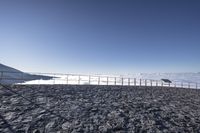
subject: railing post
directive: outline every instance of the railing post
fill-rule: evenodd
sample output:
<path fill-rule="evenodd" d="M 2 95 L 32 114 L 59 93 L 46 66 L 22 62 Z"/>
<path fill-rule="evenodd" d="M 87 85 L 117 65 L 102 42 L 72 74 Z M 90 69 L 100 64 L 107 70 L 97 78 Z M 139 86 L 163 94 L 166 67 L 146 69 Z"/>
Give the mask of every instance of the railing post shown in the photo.
<path fill-rule="evenodd" d="M 198 89 L 198 84 L 196 82 L 196 89 Z"/>
<path fill-rule="evenodd" d="M 163 88 L 163 81 L 161 81 L 161 85 Z"/>
<path fill-rule="evenodd" d="M 55 73 L 54 76 L 54 83 L 53 83 L 55 86 Z"/>
<path fill-rule="evenodd" d="M 109 77 L 107 77 L 107 86 L 109 83 L 108 84 L 109 81 Z"/>
<path fill-rule="evenodd" d="M 123 85 L 123 77 L 121 78 L 122 80 L 122 87 Z"/>
<path fill-rule="evenodd" d="M 89 74 L 89 85 L 90 85 L 91 79 L 90 78 L 91 78 Z"/>
<path fill-rule="evenodd" d="M 23 77 L 24 77 L 22 72 L 21 75 L 21 80 L 23 83 Z"/>
<path fill-rule="evenodd" d="M 98 85 L 100 85 L 100 75 L 98 78 Z"/>
<path fill-rule="evenodd" d="M 181 82 L 181 88 L 183 88 L 183 82 Z"/>
<path fill-rule="evenodd" d="M 151 88 L 152 86 L 152 80 L 150 80 L 151 84 Z"/>
<path fill-rule="evenodd" d="M 4 80 L 3 79 L 3 71 L 1 71 L 1 76 L 0 81 Z"/>
<path fill-rule="evenodd" d="M 158 81 L 156 79 L 156 86 L 158 86 Z"/>
<path fill-rule="evenodd" d="M 136 78 L 134 78 L 134 86 L 136 86 Z"/>
<path fill-rule="evenodd" d="M 66 80 L 66 84 L 68 84 L 68 76 L 67 74 Z"/>
<path fill-rule="evenodd" d="M 80 85 L 80 76 L 79 74 L 78 84 Z"/>
<path fill-rule="evenodd" d="M 128 86 L 130 86 L 130 78 L 128 78 Z"/>
<path fill-rule="evenodd" d="M 188 88 L 190 88 L 190 83 L 188 83 Z"/>
<path fill-rule="evenodd" d="M 116 84 L 116 76 L 115 78 L 115 86 Z"/>
<path fill-rule="evenodd" d="M 141 78 L 140 80 L 140 87 L 141 85 Z"/>
<path fill-rule="evenodd" d="M 147 80 L 145 78 L 145 86 L 147 86 Z"/>

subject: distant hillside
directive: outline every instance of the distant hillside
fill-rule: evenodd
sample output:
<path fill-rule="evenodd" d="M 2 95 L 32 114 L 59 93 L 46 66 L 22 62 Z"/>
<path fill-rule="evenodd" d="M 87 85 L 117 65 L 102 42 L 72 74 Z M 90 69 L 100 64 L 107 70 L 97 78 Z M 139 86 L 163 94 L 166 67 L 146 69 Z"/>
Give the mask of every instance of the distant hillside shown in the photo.
<path fill-rule="evenodd" d="M 0 71 L 4 71 L 13 72 L 23 72 L 21 71 L 20 71 L 11 67 L 4 65 L 0 63 Z"/>
<path fill-rule="evenodd" d="M 26 81 L 33 80 L 41 79 L 46 80 L 48 80 L 52 78 L 53 77 L 48 76 L 38 75 L 34 75 L 27 73 L 25 73 L 21 71 L 11 67 L 5 65 L 0 63 L 0 83 L 7 84 L 22 83 Z M 16 80 L 18 79 L 24 79 L 22 80 Z"/>

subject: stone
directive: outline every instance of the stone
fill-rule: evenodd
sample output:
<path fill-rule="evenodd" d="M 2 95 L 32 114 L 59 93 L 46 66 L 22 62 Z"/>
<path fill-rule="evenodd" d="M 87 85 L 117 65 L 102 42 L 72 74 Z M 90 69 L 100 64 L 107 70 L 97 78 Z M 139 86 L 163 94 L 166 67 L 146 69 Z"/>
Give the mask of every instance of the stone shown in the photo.
<path fill-rule="evenodd" d="M 41 133 L 40 130 L 36 129 L 35 130 L 34 128 L 33 133 Z"/>
<path fill-rule="evenodd" d="M 97 112 L 98 110 L 98 108 L 92 108 L 91 111 L 93 112 Z"/>
<path fill-rule="evenodd" d="M 14 119 L 15 116 L 16 118 L 16 113 L 14 112 L 9 112 L 5 114 L 5 118 L 6 120 L 10 120 Z"/>
<path fill-rule="evenodd" d="M 52 121 L 48 123 L 45 127 L 46 132 L 52 131 L 51 130 L 55 124 L 55 121 Z"/>
<path fill-rule="evenodd" d="M 106 133 L 108 130 L 106 126 L 99 126 L 99 128 L 98 128 L 100 132 Z"/>
<path fill-rule="evenodd" d="M 71 128 L 72 124 L 70 122 L 66 122 L 62 124 L 62 128 L 63 130 L 67 130 Z"/>

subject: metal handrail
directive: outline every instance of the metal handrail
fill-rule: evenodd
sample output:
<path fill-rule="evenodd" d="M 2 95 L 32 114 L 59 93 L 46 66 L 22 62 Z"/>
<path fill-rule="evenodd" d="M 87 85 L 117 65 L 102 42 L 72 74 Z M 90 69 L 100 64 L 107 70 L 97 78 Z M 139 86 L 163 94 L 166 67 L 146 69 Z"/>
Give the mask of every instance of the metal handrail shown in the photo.
<path fill-rule="evenodd" d="M 182 82 L 172 81 L 172 83 L 164 83 L 164 82 L 160 80 L 146 79 L 137 79 L 132 77 L 114 76 L 97 75 L 93 74 L 95 75 L 74 74 L 70 74 L 56 73 L 43 73 L 29 72 L 25 73 L 21 72 L 3 71 L 0 71 L 0 83 L 4 80 L 9 80 L 24 81 L 35 80 L 39 80 L 41 79 L 27 78 L 24 76 L 27 74 L 37 75 L 46 76 L 51 76 L 53 81 L 54 82 L 50 84 L 57 84 L 56 81 L 64 81 L 66 82 L 61 84 L 70 84 L 71 81 L 76 82 L 72 84 L 81 84 L 83 81 L 89 83 L 87 84 L 92 84 L 96 81 L 96 85 L 103 85 L 100 83 L 104 83 L 107 85 L 119 85 L 126 86 L 124 85 L 133 86 L 165 86 L 172 87 L 189 88 L 193 88 L 200 89 L 200 85 L 199 83 L 191 82 Z M 10 74 L 11 73 L 17 73 L 21 75 L 20 77 L 14 77 L 16 78 L 6 76 L 6 74 Z M 83 79 L 83 77 L 87 77 L 87 79 Z M 63 78 L 58 76 L 64 76 Z"/>

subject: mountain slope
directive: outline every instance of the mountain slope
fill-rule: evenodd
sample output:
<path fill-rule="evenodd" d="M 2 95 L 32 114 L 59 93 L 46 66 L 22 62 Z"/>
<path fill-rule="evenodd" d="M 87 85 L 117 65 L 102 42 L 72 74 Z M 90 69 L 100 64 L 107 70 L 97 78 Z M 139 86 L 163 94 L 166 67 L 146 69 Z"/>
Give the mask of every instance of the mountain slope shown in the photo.
<path fill-rule="evenodd" d="M 21 71 L 11 67 L 5 65 L 0 63 L 0 83 L 7 84 L 22 83 L 26 81 L 33 80 L 41 79 L 46 80 L 53 78 L 49 76 L 38 75 L 34 75 L 27 73 L 25 73 Z"/>
<path fill-rule="evenodd" d="M 21 71 L 20 71 L 11 67 L 5 65 L 0 63 L 0 71 L 4 71 L 13 72 L 23 72 Z"/>

